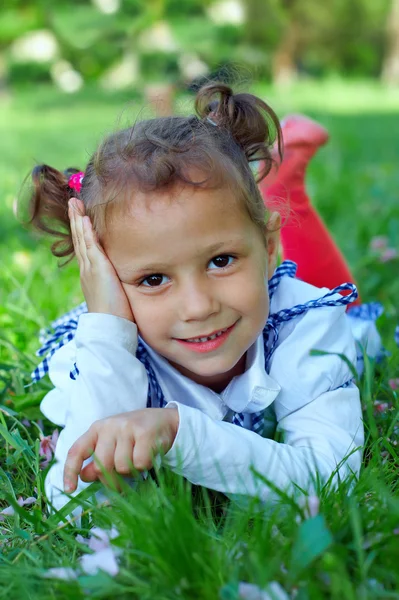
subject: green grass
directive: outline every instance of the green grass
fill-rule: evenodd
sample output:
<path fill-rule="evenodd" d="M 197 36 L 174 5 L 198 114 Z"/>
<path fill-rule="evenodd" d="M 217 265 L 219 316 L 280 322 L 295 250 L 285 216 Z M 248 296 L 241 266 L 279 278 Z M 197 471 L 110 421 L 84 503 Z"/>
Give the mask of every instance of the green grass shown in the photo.
<path fill-rule="evenodd" d="M 282 500 L 280 510 L 259 510 L 255 502 L 245 507 L 231 504 L 219 496 L 209 496 L 167 472 L 159 473 L 159 486 L 152 479 L 113 497 L 112 506 L 87 510 L 79 531 L 68 525 L 60 529 L 58 516 L 47 517 L 43 495 L 43 472 L 39 468 L 37 427 L 21 421 L 39 419 L 38 402 L 51 385 L 47 382 L 25 389 L 34 363 L 38 329 L 82 300 L 76 264 L 59 270 L 47 243 L 20 227 L 11 209 L 24 178 L 37 160 L 61 168 L 72 166 L 84 167 L 88 156 L 104 133 L 138 112 L 140 104 L 129 103 L 126 95 L 109 96 L 85 92 L 71 99 L 48 89 L 21 91 L 9 100 L 0 100 L 0 135 L 2 142 L 0 173 L 0 393 L 0 510 L 20 496 L 39 498 L 35 504 L 16 508 L 16 515 L 0 523 L 0 599 L 76 599 L 88 596 L 103 598 L 133 598 L 153 600 L 238 598 L 238 582 L 245 581 L 263 586 L 276 580 L 291 594 L 297 592 L 299 600 L 325 598 L 341 599 L 399 598 L 398 392 L 391 389 L 388 381 L 399 376 L 399 354 L 392 337 L 399 319 L 398 300 L 399 294 L 398 260 L 382 263 L 370 249 L 370 240 L 377 235 L 387 235 L 391 247 L 399 249 L 399 230 L 397 153 L 399 105 L 396 91 L 386 91 L 371 83 L 351 84 L 332 82 L 302 84 L 289 91 L 274 91 L 260 85 L 257 89 L 281 115 L 289 111 L 304 111 L 320 120 L 331 131 L 331 141 L 312 162 L 308 179 L 311 194 L 354 271 L 365 301 L 380 300 L 386 309 L 378 324 L 386 347 L 392 353 L 381 366 L 370 365 L 360 384 L 368 439 L 363 472 L 351 495 L 344 483 L 338 490 L 320 489 L 320 515 L 308 519 L 303 509 Z M 76 567 L 85 547 L 74 538 L 78 532 L 85 536 L 92 523 L 109 529 L 113 523 L 121 534 L 115 542 L 121 549 L 119 574 L 114 578 L 103 573 L 69 582 L 43 579 L 43 570 L 60 565 Z M 377 412 L 375 401 L 389 403 L 385 411 Z M 53 429 L 46 423 L 46 433 Z"/>

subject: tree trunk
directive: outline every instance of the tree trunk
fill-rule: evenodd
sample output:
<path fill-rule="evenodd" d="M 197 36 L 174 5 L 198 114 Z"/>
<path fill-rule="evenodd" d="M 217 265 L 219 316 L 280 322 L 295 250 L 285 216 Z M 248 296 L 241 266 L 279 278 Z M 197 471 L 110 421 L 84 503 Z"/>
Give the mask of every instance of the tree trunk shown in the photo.
<path fill-rule="evenodd" d="M 298 29 L 297 25 L 294 21 L 290 21 L 287 26 L 283 34 L 279 45 L 273 56 L 272 65 L 272 75 L 274 84 L 286 87 L 288 86 L 297 79 L 298 72 L 297 65 L 298 43 Z"/>
<path fill-rule="evenodd" d="M 154 111 L 157 117 L 165 117 L 173 114 L 173 109 L 175 90 L 174 85 L 170 83 L 149 83 L 145 85 L 144 90 L 146 101 Z"/>
<path fill-rule="evenodd" d="M 399 85 L 399 0 L 392 0 L 392 3 L 390 13 L 388 17 L 387 28 L 387 51 L 383 62 L 382 75 L 382 80 L 389 85 Z"/>

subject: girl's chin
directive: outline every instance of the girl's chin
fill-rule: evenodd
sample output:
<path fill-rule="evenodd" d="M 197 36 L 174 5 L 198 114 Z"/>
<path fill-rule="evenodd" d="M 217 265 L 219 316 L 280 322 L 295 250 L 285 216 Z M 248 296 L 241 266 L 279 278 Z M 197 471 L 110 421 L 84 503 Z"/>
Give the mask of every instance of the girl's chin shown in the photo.
<path fill-rule="evenodd" d="M 246 354 L 244 354 L 236 360 L 223 360 L 211 359 L 208 364 L 199 364 L 194 362 L 181 364 L 175 362 L 169 361 L 179 372 L 196 382 L 206 386 L 210 387 L 214 384 L 218 385 L 224 383 L 227 385 L 232 378 L 241 374 L 245 371 L 245 366 Z"/>

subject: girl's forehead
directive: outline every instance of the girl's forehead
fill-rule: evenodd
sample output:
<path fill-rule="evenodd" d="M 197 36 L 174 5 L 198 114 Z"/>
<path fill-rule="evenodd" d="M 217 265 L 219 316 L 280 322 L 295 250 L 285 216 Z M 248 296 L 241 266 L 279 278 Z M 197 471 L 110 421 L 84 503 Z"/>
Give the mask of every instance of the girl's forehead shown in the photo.
<path fill-rule="evenodd" d="M 182 189 L 162 194 L 156 192 L 148 194 L 140 193 L 135 194 L 134 201 L 128 209 L 117 215 L 108 228 L 105 246 L 111 251 L 120 253 L 131 252 L 149 252 L 161 249 L 164 252 L 172 252 L 174 248 L 193 247 L 206 244 L 210 244 L 229 239 L 247 239 L 254 235 L 254 229 L 258 230 L 242 203 L 236 199 L 232 191 L 227 188 L 209 189 L 201 189 L 187 186 Z"/>
<path fill-rule="evenodd" d="M 132 229 L 140 229 L 145 225 L 158 226 L 162 227 L 166 220 L 170 225 L 178 227 L 184 223 L 186 227 L 195 226 L 205 220 L 210 227 L 214 219 L 222 219 L 228 224 L 241 227 L 245 227 L 250 219 L 243 202 L 239 200 L 233 190 L 227 187 L 211 188 L 201 188 L 187 185 L 185 186 L 175 186 L 170 190 L 158 190 L 151 192 L 134 192 L 134 196 L 121 209 L 116 220 L 119 228 L 121 223 L 127 225 Z"/>

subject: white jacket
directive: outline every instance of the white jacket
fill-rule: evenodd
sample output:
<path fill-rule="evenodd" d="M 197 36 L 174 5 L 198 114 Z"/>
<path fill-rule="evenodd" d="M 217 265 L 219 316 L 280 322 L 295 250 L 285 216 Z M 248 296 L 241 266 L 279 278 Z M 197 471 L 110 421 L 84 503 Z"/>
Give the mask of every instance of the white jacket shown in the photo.
<path fill-rule="evenodd" d="M 181 474 L 193 483 L 234 495 L 258 495 L 264 500 L 273 501 L 277 498 L 264 480 L 291 494 L 298 487 L 312 492 L 317 474 L 325 483 L 335 470 L 335 477 L 345 478 L 350 473 L 359 474 L 364 436 L 359 391 L 351 381 L 353 376 L 349 368 L 337 354 L 344 354 L 352 364 L 356 363 L 355 342 L 344 306 L 313 309 L 280 326 L 278 342 L 270 363 L 269 373 L 265 372 L 262 334 L 248 352 L 246 372 L 232 380 L 221 395 L 182 376 L 164 359 L 149 348 L 152 365 L 167 401 L 179 409 L 180 423 L 174 444 L 162 461 L 165 466 Z M 62 493 L 62 475 L 67 453 L 72 444 L 97 420 L 120 413 L 146 407 L 148 384 L 145 368 L 135 355 L 137 347 L 137 327 L 129 321 L 108 314 L 87 313 L 80 316 L 75 338 L 57 351 L 51 359 L 49 374 L 55 388 L 46 395 L 41 404 L 42 413 L 55 424 L 63 426 L 58 442 L 55 455 L 57 462 L 50 470 L 46 479 L 46 493 L 57 509 L 61 508 L 68 499 Z M 271 304 L 271 313 L 320 297 L 329 290 L 316 288 L 299 280 L 284 276 L 275 292 Z M 283 444 L 259 435 L 229 422 L 232 411 L 250 413 L 265 409 L 266 425 L 264 435 L 273 436 L 276 425 L 283 435 Z M 80 375 L 73 381 L 68 374 L 76 361 Z M 310 356 L 312 348 L 331 353 L 323 356 Z M 79 480 L 78 492 L 88 485 Z M 251 467 L 263 477 L 255 477 Z"/>

